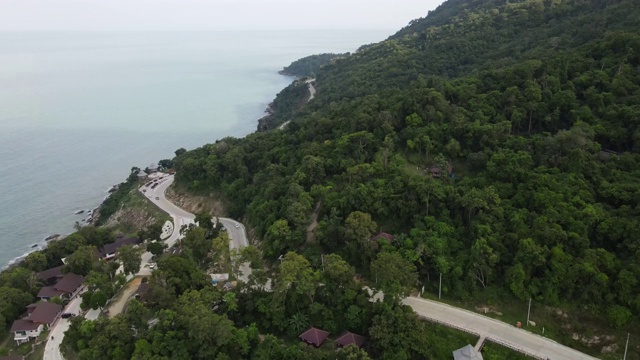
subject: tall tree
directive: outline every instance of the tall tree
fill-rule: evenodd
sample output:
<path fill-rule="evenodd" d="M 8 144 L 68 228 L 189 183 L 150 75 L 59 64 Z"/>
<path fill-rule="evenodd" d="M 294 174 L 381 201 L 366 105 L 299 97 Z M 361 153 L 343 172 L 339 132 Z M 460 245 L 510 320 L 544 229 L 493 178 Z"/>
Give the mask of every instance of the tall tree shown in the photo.
<path fill-rule="evenodd" d="M 206 260 L 208 255 L 212 248 L 212 242 L 206 238 L 206 229 L 199 227 L 195 227 L 188 230 L 183 240 L 182 241 L 184 249 L 192 256 L 195 261 L 202 265 L 204 264 Z"/>
<path fill-rule="evenodd" d="M 142 250 L 139 248 L 130 245 L 119 247 L 117 257 L 123 267 L 123 272 L 126 274 L 136 274 L 140 270 Z"/>
<path fill-rule="evenodd" d="M 79 248 L 66 258 L 66 262 L 65 269 L 70 272 L 80 275 L 85 276 L 92 270 L 94 264 L 98 262 L 98 253 L 95 246 L 83 246 Z"/>
<path fill-rule="evenodd" d="M 385 300 L 390 299 L 397 300 L 409 294 L 410 290 L 417 284 L 417 270 L 414 264 L 403 257 L 397 252 L 385 252 L 378 253 L 376 258 L 371 264 L 371 277 L 375 280 L 376 284 L 385 294 Z"/>

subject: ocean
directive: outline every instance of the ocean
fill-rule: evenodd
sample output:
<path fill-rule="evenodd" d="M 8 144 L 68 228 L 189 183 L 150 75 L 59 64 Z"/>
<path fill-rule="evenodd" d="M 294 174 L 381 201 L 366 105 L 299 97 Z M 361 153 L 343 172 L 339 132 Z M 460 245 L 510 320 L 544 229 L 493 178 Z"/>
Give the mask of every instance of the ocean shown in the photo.
<path fill-rule="evenodd" d="M 227 136 L 241 137 L 254 131 L 267 105 L 293 79 L 277 74 L 278 70 L 301 57 L 324 52 L 352 52 L 362 45 L 382 40 L 392 33 L 388 30 L 344 30 L 320 31 L 302 30 L 298 31 L 174 32 L 0 32 L 0 267 L 8 265 L 45 244 L 44 238 L 52 234 L 72 233 L 74 223 L 84 218 L 75 211 L 95 208 L 102 202 L 111 186 L 124 181 L 133 165 L 143 168 L 161 159 L 173 157 L 174 150 L 182 147 L 191 149 Z"/>

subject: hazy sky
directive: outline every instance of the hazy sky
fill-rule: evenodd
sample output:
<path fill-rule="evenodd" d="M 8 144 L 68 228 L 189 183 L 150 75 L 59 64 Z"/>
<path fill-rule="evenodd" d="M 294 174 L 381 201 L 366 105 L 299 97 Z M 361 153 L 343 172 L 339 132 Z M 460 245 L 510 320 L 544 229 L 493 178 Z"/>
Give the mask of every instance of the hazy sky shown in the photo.
<path fill-rule="evenodd" d="M 444 0 L 0 0 L 0 31 L 7 30 L 204 30 L 227 29 L 294 29 L 298 28 L 325 29 L 399 29 L 411 20 L 425 15 Z"/>

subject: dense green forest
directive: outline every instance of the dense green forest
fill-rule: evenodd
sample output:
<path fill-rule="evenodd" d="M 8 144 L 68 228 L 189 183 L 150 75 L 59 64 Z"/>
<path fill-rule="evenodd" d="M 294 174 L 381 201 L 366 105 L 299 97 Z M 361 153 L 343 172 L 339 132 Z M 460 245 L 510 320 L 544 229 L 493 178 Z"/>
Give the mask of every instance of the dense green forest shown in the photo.
<path fill-rule="evenodd" d="M 269 105 L 267 109 L 268 114 L 259 120 L 257 128 L 258 131 L 263 131 L 275 129 L 281 124 L 292 119 L 302 108 L 306 103 L 309 97 L 309 93 L 307 85 L 304 80 L 299 79 L 293 82 L 278 93 L 276 98 Z"/>
<path fill-rule="evenodd" d="M 547 305 L 580 304 L 622 328 L 640 312 L 640 296 L 637 290 L 640 279 L 640 93 L 640 5 L 635 1 L 536 0 L 534 1 L 450 1 L 383 42 L 368 46 L 317 71 L 317 98 L 304 107 L 284 130 L 255 133 L 243 139 L 226 138 L 176 157 L 177 182 L 195 192 L 217 190 L 226 196 L 231 214 L 254 227 L 264 254 L 272 260 L 292 249 L 303 253 L 316 264 L 322 253 L 337 253 L 362 274 L 369 274 L 369 264 L 381 250 L 396 252 L 417 267 L 421 281 L 442 272 L 444 294 L 464 299 L 492 288 L 504 289 L 520 299 L 532 298 Z M 393 244 L 380 244 L 370 240 L 380 229 L 397 236 Z M 318 224 L 310 234 L 307 229 L 317 216 Z"/>
<path fill-rule="evenodd" d="M 330 63 L 334 60 L 344 57 L 349 56 L 349 53 L 344 54 L 324 53 L 323 54 L 311 55 L 297 60 L 282 69 L 279 73 L 285 75 L 299 77 L 314 77 L 315 75 L 321 67 Z"/>

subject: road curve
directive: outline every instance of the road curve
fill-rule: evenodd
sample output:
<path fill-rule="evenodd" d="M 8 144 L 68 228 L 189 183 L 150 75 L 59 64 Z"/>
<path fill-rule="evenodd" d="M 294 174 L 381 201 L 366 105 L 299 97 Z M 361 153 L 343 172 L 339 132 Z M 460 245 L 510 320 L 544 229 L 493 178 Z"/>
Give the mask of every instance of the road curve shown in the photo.
<path fill-rule="evenodd" d="M 594 360 L 598 358 L 590 356 L 546 338 L 497 320 L 469 311 L 438 302 L 415 297 L 409 297 L 402 300 L 403 304 L 410 306 L 417 314 L 423 318 L 484 337 L 488 340 L 513 349 L 539 359 L 564 360 Z"/>
<path fill-rule="evenodd" d="M 139 190 L 153 203 L 172 217 L 174 222 L 174 232 L 165 242 L 169 247 L 173 246 L 180 237 L 179 231 L 182 225 L 194 223 L 195 215 L 190 213 L 174 204 L 167 199 L 165 195 L 166 189 L 174 182 L 174 175 L 170 175 L 164 177 L 154 190 L 143 186 Z M 233 219 L 221 217 L 217 219 L 224 225 L 231 240 L 229 245 L 231 249 L 241 249 L 249 245 L 246 230 L 243 224 Z M 241 264 L 240 269 L 241 274 L 238 279 L 247 282 L 251 271 L 250 267 L 246 264 Z"/>

